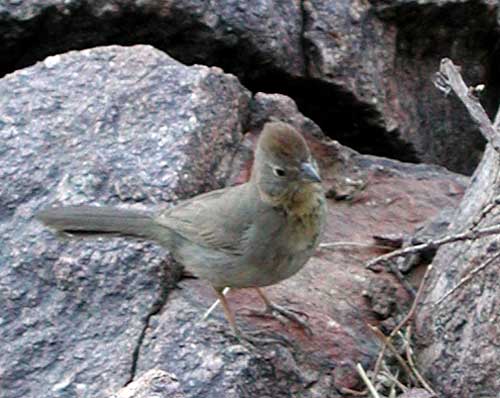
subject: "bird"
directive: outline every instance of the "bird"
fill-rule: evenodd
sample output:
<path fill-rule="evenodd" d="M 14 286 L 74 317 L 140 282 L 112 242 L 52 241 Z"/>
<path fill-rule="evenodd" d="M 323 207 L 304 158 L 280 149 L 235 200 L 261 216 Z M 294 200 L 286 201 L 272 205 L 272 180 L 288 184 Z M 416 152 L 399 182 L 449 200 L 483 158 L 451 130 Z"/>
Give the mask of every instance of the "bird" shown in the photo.
<path fill-rule="evenodd" d="M 119 236 L 153 241 L 168 250 L 176 261 L 180 262 L 188 272 L 208 282 L 215 291 L 231 329 L 237 337 L 244 336 L 236 323 L 234 315 L 223 292 L 223 288 L 254 288 L 263 300 L 268 311 L 276 312 L 305 326 L 296 313 L 270 301 L 260 288 L 276 284 L 292 276 L 302 269 L 313 254 L 320 241 L 326 218 L 326 201 L 317 164 L 303 136 L 290 124 L 280 121 L 272 121 L 265 124 L 257 142 L 250 179 L 245 183 L 208 192 L 183 201 L 172 207 L 160 210 L 136 210 L 113 207 L 89 205 L 48 207 L 35 215 L 42 223 L 58 232 L 78 237 L 107 237 Z"/>

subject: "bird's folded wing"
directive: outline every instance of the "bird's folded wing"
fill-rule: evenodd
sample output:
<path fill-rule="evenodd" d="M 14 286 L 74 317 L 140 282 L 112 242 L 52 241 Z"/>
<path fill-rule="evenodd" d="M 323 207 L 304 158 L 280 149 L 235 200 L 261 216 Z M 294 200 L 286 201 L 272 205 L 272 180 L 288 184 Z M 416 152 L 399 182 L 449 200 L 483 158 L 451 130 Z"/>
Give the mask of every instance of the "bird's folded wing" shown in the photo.
<path fill-rule="evenodd" d="M 240 256 L 244 254 L 248 247 L 247 243 L 252 233 L 252 223 L 255 204 L 248 200 L 244 186 L 235 187 L 222 189 L 210 192 L 185 201 L 171 209 L 162 212 L 155 219 L 157 223 L 174 231 L 186 239 L 196 244 L 232 255 Z"/>

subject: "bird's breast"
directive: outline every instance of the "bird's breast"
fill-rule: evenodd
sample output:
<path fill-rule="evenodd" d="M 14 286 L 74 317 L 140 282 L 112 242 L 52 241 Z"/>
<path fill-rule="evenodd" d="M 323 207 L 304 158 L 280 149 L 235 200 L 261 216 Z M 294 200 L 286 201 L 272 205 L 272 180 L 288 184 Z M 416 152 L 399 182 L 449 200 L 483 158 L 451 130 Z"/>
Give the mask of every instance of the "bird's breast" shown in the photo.
<path fill-rule="evenodd" d="M 326 215 L 326 202 L 322 191 L 310 192 L 305 197 L 301 197 L 291 206 L 287 209 L 287 215 L 290 237 L 289 241 L 291 245 L 291 250 L 299 252 L 315 248 L 319 241 L 323 228 L 324 222 Z"/>

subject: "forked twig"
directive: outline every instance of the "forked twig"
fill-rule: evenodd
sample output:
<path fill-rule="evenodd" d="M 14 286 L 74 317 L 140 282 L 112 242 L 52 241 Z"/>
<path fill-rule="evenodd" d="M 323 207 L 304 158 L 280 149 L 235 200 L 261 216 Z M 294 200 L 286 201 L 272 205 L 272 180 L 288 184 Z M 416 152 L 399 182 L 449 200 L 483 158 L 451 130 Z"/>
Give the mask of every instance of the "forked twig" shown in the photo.
<path fill-rule="evenodd" d="M 437 248 L 443 245 L 459 241 L 474 240 L 482 237 L 496 234 L 500 234 L 500 224 L 475 230 L 469 230 L 453 235 L 449 235 L 439 239 L 429 241 L 421 244 L 405 247 L 377 257 L 371 260 L 366 264 L 366 268 L 372 269 L 376 264 L 383 262 L 402 256 L 415 253 L 432 248 Z"/>
<path fill-rule="evenodd" d="M 423 292 L 424 285 L 425 285 L 430 275 L 432 268 L 432 264 L 430 264 L 427 269 L 424 275 L 420 284 L 414 300 L 410 309 L 406 316 L 403 319 L 393 330 L 386 338 L 383 345 L 376 362 L 374 369 L 373 375 L 373 379 L 375 380 L 380 370 L 380 367 L 388 345 L 387 342 L 391 340 L 413 317 Z"/>
<path fill-rule="evenodd" d="M 376 327 L 369 325 L 370 330 L 374 333 L 377 337 L 392 353 L 395 357 L 403 369 L 404 369 L 408 376 L 415 384 L 416 380 L 410 368 L 405 361 L 398 352 L 394 346 L 391 341 L 392 337 L 390 336 L 386 336 Z M 374 381 L 377 375 L 374 374 L 373 379 Z"/>

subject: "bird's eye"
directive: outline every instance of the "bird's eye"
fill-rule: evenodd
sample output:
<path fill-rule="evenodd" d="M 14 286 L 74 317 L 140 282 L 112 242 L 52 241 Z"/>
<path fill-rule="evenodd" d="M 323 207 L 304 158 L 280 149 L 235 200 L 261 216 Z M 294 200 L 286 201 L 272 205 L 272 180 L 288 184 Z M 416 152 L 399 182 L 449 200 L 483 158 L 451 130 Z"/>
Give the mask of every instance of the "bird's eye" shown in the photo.
<path fill-rule="evenodd" d="M 285 175 L 286 174 L 284 170 L 278 167 L 275 167 L 273 170 L 274 174 L 279 177 L 284 177 Z"/>

